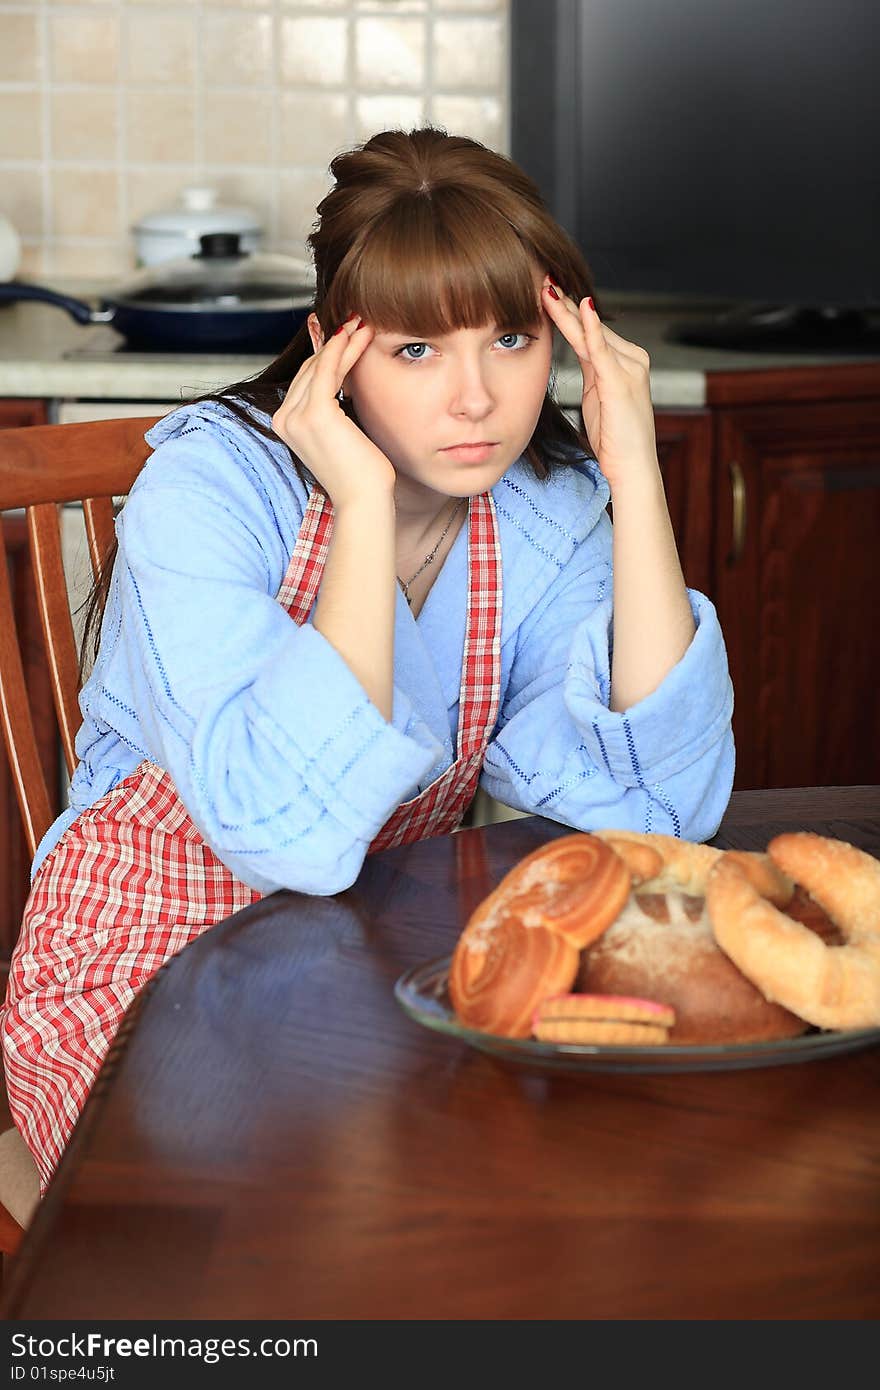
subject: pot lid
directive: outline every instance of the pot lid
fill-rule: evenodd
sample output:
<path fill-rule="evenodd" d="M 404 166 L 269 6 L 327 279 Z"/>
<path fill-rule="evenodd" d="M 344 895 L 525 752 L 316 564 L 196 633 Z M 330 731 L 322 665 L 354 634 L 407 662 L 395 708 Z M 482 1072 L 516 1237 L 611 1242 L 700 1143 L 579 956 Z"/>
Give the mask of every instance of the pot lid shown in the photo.
<path fill-rule="evenodd" d="M 257 214 L 249 208 L 219 204 L 216 188 L 190 185 L 182 190 L 179 205 L 142 216 L 131 228 L 136 235 L 184 235 L 196 241 L 202 233 L 223 232 L 260 235 L 263 229 Z"/>
<path fill-rule="evenodd" d="M 307 261 L 287 255 L 242 251 L 239 234 L 214 233 L 201 236 L 199 251 L 191 256 L 176 258 L 143 270 L 126 283 L 111 302 L 152 309 L 197 312 L 228 312 L 309 307 L 314 300 L 315 278 L 313 269 Z"/>

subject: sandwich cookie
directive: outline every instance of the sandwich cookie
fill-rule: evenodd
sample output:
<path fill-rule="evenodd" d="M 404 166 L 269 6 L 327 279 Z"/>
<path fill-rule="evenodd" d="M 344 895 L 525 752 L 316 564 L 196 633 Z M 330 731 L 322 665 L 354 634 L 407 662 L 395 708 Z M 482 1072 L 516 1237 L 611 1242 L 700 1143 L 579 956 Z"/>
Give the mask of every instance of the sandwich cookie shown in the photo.
<path fill-rule="evenodd" d="M 559 1043 L 650 1046 L 664 1044 L 675 1021 L 675 1011 L 667 1005 L 651 1000 L 623 996 L 580 994 L 565 994 L 546 999 L 536 1008 L 532 1021 L 532 1035 L 540 1041 Z"/>

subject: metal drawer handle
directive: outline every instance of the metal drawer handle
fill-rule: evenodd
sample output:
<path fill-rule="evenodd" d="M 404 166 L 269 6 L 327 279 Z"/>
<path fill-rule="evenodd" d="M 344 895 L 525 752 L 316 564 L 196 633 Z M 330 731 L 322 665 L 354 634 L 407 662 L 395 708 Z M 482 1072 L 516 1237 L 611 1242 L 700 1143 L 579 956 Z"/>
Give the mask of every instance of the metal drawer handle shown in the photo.
<path fill-rule="evenodd" d="M 737 461 L 731 460 L 728 465 L 732 497 L 732 543 L 726 562 L 729 568 L 736 565 L 742 557 L 745 547 L 747 523 L 747 499 L 745 479 L 742 469 Z"/>

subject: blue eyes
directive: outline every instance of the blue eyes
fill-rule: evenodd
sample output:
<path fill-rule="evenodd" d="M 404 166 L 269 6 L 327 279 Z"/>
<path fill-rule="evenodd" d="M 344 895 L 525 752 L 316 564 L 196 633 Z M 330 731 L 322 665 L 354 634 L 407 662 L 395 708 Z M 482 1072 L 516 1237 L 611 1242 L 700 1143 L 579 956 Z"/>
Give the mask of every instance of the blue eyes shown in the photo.
<path fill-rule="evenodd" d="M 407 362 L 414 362 L 426 360 L 428 353 L 433 351 L 426 342 L 413 342 L 405 345 L 395 351 L 393 355 Z M 505 351 L 520 351 L 527 347 L 534 340 L 529 334 L 509 332 L 500 336 L 495 342 L 503 345 Z"/>

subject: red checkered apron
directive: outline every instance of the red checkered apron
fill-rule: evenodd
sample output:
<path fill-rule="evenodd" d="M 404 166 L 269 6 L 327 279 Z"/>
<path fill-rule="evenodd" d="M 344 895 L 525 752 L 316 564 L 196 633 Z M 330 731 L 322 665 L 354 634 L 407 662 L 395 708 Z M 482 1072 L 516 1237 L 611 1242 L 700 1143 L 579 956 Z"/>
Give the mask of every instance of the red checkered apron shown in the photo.
<path fill-rule="evenodd" d="M 41 865 L 32 888 L 11 967 L 2 1027 L 7 1089 L 13 1117 L 36 1157 L 43 1187 L 49 1180 L 125 1012 L 143 985 L 170 957 L 211 926 L 262 896 L 235 877 L 204 842 L 181 802 L 169 775 L 147 760 L 76 819 Z M 486 748 L 495 726 L 500 693 L 501 561 L 494 502 L 489 493 L 471 498 L 469 513 L 468 607 L 460 692 L 457 758 L 448 769 L 416 797 L 398 807 L 370 845 L 370 852 L 455 830 L 476 790 Z M 306 621 L 316 598 L 329 547 L 334 514 L 324 492 L 314 488 L 278 598 L 298 625 Z"/>

